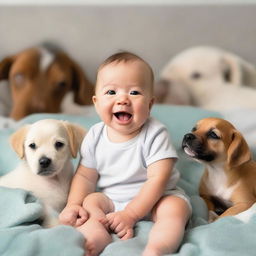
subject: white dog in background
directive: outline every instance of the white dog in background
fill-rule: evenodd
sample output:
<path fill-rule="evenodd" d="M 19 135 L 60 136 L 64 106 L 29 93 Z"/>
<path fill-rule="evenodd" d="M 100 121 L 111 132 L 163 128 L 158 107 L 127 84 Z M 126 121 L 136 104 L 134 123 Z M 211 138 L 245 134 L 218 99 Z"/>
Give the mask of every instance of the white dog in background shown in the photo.
<path fill-rule="evenodd" d="M 181 102 L 181 104 L 194 105 L 216 110 L 230 109 L 234 107 L 256 107 L 256 103 L 252 102 L 256 95 L 256 68 L 251 64 L 242 59 L 236 55 L 218 48 L 207 46 L 200 46 L 187 49 L 176 56 L 164 67 L 160 75 L 161 80 L 156 85 L 155 89 L 157 102 L 162 103 L 176 103 L 175 101 Z M 172 99 L 176 96 L 176 100 Z"/>
<path fill-rule="evenodd" d="M 19 164 L 13 171 L 0 178 L 0 186 L 25 189 L 31 192 L 42 201 L 44 207 L 45 213 L 43 217 L 43 225 L 48 227 L 57 224 L 57 214 L 62 210 L 65 205 L 73 172 L 73 166 L 70 159 L 77 156 L 82 140 L 85 134 L 85 130 L 80 126 L 64 121 L 49 119 L 44 119 L 29 125 L 24 126 L 15 132 L 11 137 L 11 145 L 22 161 Z"/>

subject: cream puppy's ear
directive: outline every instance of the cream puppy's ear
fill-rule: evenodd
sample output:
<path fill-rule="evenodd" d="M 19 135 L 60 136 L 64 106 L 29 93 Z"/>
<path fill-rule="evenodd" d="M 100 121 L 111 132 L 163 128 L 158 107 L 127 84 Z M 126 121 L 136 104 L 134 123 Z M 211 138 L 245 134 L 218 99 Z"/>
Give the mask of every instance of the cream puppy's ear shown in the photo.
<path fill-rule="evenodd" d="M 222 63 L 223 69 L 225 69 L 229 74 L 226 82 L 229 82 L 235 85 L 250 85 L 255 88 L 256 78 L 256 70 L 255 66 L 239 57 L 231 53 L 225 53 L 222 59 Z"/>
<path fill-rule="evenodd" d="M 76 158 L 78 152 L 82 141 L 86 133 L 86 130 L 82 127 L 78 125 L 69 123 L 70 122 L 63 121 L 63 124 L 67 132 L 69 139 L 70 150 L 73 158 Z"/>
<path fill-rule="evenodd" d="M 240 64 L 238 58 L 231 54 L 227 53 L 225 53 L 222 58 L 221 60 L 221 64 L 223 71 L 224 75 L 225 73 L 228 74 L 224 76 L 225 82 L 227 82 L 231 83 L 235 85 L 241 85 L 242 83 L 242 72 Z"/>
<path fill-rule="evenodd" d="M 234 131 L 233 135 L 233 139 L 228 149 L 227 153 L 227 157 L 228 157 L 227 161 L 230 167 L 235 167 L 240 165 L 250 160 L 251 158 L 251 154 L 247 143 L 243 137 L 238 131 Z"/>
<path fill-rule="evenodd" d="M 14 133 L 12 135 L 10 138 L 10 142 L 12 147 L 17 154 L 22 160 L 24 157 L 24 141 L 28 130 L 30 125 L 25 125 L 27 126 L 24 126 L 19 129 Z"/>

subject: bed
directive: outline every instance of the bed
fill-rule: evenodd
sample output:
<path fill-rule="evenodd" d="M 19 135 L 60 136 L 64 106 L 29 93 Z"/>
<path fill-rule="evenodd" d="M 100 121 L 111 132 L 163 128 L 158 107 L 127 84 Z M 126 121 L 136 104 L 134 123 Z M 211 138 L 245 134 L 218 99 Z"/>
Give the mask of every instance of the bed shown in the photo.
<path fill-rule="evenodd" d="M 121 49 L 136 52 L 151 64 L 157 79 L 161 70 L 170 58 L 186 48 L 202 44 L 220 47 L 230 50 L 253 63 L 256 59 L 256 38 L 254 33 L 256 20 L 256 4 L 240 4 L 219 4 L 214 1 L 201 2 L 201 4 L 147 4 L 131 5 L 127 4 L 105 5 L 35 5 L 0 5 L 0 29 L 1 39 L 0 58 L 48 40 L 57 43 L 80 63 L 91 81 L 95 80 L 96 69 L 100 62 L 114 52 Z M 208 116 L 223 117 L 232 122 L 245 136 L 256 157 L 256 110 L 247 110 L 214 112 L 194 107 L 166 105 L 155 105 L 152 110 L 152 115 L 161 121 L 167 126 L 179 156 L 177 166 L 181 174 L 179 184 L 190 196 L 193 209 L 193 214 L 178 252 L 173 255 L 192 256 L 252 256 L 256 254 L 255 236 L 256 230 L 256 209 L 255 205 L 241 215 L 234 217 L 226 217 L 210 224 L 207 223 L 207 211 L 205 203 L 198 195 L 198 184 L 204 168 L 197 163 L 191 161 L 181 152 L 181 141 L 184 134 L 191 130 L 197 120 Z M 43 229 L 39 222 L 42 211 L 41 203 L 28 191 L 0 187 L 0 256 L 84 256 L 84 237 L 72 227 L 62 225 L 48 229 Z M 4 107 L 10 108 L 10 100 L 0 92 L 0 175 L 3 175 L 13 169 L 19 161 L 15 153 L 10 147 L 8 140 L 11 133 L 25 124 L 46 118 L 53 118 L 75 122 L 87 128 L 100 120 L 92 108 L 83 115 L 49 114 L 34 114 L 16 122 L 7 117 Z M 108 245 L 100 255 L 105 256 L 136 256 L 142 254 L 152 222 L 142 221 L 136 224 L 134 238 L 122 242 L 114 235 L 114 242 Z M 79 161 L 77 157 L 73 162 L 75 167 Z"/>
<path fill-rule="evenodd" d="M 256 228 L 256 206 L 253 206 L 248 212 L 245 217 L 240 218 L 236 217 L 227 217 L 207 225 L 207 210 L 204 202 L 198 195 L 198 184 L 203 171 L 203 167 L 197 163 L 191 161 L 184 155 L 181 149 L 181 142 L 184 134 L 191 129 L 197 120 L 206 117 L 222 117 L 222 114 L 193 107 L 185 106 L 155 105 L 152 110 L 152 115 L 166 125 L 170 133 L 173 143 L 179 154 L 179 159 L 177 166 L 181 174 L 181 178 L 179 184 L 187 193 L 190 197 L 193 209 L 193 214 L 190 222 L 186 230 L 185 236 L 179 251 L 176 255 L 192 256 L 223 255 L 245 255 L 255 255 L 255 249 L 254 236 Z M 66 226 L 58 226 L 53 228 L 47 229 L 42 228 L 39 222 L 39 218 L 41 215 L 42 208 L 40 203 L 30 192 L 18 189 L 11 189 L 0 187 L 0 191 L 1 195 L 0 200 L 0 238 L 1 242 L 0 249 L 0 255 L 11 256 L 32 256 L 36 255 L 41 256 L 56 255 L 67 256 L 71 255 L 78 256 L 83 255 L 83 237 L 74 228 Z M 34 122 L 40 119 L 51 118 L 66 120 L 79 124 L 88 129 L 93 124 L 99 121 L 98 115 L 92 109 L 87 116 L 58 114 L 34 114 L 14 123 L 7 128 L 1 130 L 0 137 L 0 146 L 3 152 L 0 156 L 0 176 L 13 169 L 19 161 L 16 155 L 10 147 L 8 140 L 10 134 L 19 127 L 25 124 Z M 122 256 L 140 255 L 147 240 L 147 236 L 152 225 L 151 221 L 139 221 L 135 227 L 135 237 L 129 240 L 122 241 L 113 235 L 114 242 L 107 246 L 101 255 L 105 256 L 124 255 Z M 72 163 L 76 166 L 78 162 L 78 158 Z"/>

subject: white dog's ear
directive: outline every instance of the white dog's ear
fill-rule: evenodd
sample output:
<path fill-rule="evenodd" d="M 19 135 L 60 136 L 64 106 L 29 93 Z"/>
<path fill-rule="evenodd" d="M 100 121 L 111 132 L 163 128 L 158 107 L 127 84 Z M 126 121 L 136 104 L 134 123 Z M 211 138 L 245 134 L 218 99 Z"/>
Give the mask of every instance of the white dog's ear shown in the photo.
<path fill-rule="evenodd" d="M 225 53 L 222 58 L 221 63 L 221 65 L 223 73 L 223 77 L 225 81 L 226 82 L 231 83 L 235 85 L 241 85 L 242 83 L 242 71 L 237 57 L 231 54 L 227 53 Z"/>
<path fill-rule="evenodd" d="M 251 158 L 251 154 L 247 143 L 243 137 L 238 131 L 234 131 L 232 141 L 228 149 L 227 154 L 227 161 L 230 167 L 236 167 L 250 160 Z"/>
<path fill-rule="evenodd" d="M 30 125 L 25 125 L 27 126 L 24 126 L 19 129 L 14 133 L 12 135 L 10 138 L 10 142 L 12 147 L 14 150 L 18 155 L 21 159 L 24 158 L 24 141 L 28 130 Z"/>
<path fill-rule="evenodd" d="M 82 127 L 78 125 L 69 123 L 70 122 L 63 121 L 63 124 L 67 132 L 69 138 L 69 142 L 71 153 L 73 158 L 76 158 L 78 152 L 82 141 L 86 133 L 86 130 Z"/>
<path fill-rule="evenodd" d="M 229 53 L 225 53 L 223 56 L 222 63 L 221 63 L 225 81 L 236 85 L 249 85 L 256 86 L 256 68 L 251 64 L 235 55 Z"/>

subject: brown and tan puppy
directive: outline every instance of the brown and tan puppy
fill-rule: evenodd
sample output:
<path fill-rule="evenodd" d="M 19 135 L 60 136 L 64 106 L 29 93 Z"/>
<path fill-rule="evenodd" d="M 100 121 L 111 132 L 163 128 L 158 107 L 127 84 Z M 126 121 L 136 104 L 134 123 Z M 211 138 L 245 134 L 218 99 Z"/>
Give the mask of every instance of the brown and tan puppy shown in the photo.
<path fill-rule="evenodd" d="M 242 135 L 235 128 L 232 124 L 225 120 L 218 118 L 206 118 L 199 121 L 193 129 L 191 133 L 186 134 L 183 139 L 182 147 L 185 153 L 192 158 L 204 164 L 206 168 L 201 180 L 199 190 L 200 195 L 205 201 L 210 212 L 213 211 L 219 214 L 220 207 L 223 212 L 219 217 L 235 215 L 250 208 L 256 201 L 256 162 L 252 158 L 248 145 Z"/>
<path fill-rule="evenodd" d="M 61 112 L 61 103 L 67 93 L 72 91 L 74 94 L 74 102 L 83 105 L 92 104 L 91 100 L 93 92 L 93 85 L 88 81 L 79 65 L 66 54 L 65 52 L 58 48 L 48 44 L 41 46 L 27 49 L 17 54 L 4 58 L 0 63 L 0 80 L 8 80 L 12 97 L 12 108 L 10 114 L 11 118 L 18 120 L 30 114 L 43 112 L 52 113 L 56 113 Z"/>

